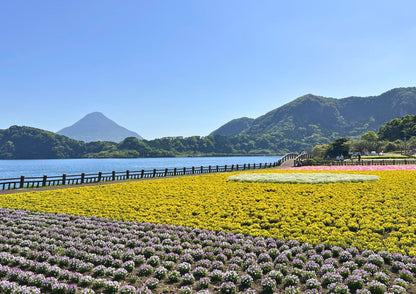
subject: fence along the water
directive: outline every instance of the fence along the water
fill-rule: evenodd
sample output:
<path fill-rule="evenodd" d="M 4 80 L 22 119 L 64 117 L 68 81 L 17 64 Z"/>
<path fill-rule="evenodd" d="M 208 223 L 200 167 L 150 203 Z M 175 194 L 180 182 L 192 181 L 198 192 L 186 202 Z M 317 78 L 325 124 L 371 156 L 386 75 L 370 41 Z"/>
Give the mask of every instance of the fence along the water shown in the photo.
<path fill-rule="evenodd" d="M 130 171 L 118 172 L 114 171 L 107 173 L 100 172 L 92 174 L 83 173 L 79 175 L 69 175 L 65 174 L 58 176 L 29 177 L 22 176 L 17 178 L 0 179 L 0 190 L 8 190 L 26 188 L 37 188 L 49 186 L 64 185 L 71 185 L 112 181 L 134 179 L 141 179 L 161 177 L 211 173 L 235 171 L 276 167 L 280 164 L 280 161 L 276 162 L 270 163 L 239 164 L 233 165 L 198 167 L 154 169 L 150 170 Z"/>

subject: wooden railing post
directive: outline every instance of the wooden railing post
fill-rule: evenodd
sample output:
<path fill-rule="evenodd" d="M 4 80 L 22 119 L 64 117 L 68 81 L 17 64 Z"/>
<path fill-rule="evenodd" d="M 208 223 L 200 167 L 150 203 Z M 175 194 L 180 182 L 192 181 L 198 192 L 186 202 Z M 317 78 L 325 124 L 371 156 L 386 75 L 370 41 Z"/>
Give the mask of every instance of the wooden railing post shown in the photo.
<path fill-rule="evenodd" d="M 67 175 L 65 174 L 63 174 L 62 177 L 62 185 L 65 185 L 66 183 L 66 179 Z"/>
<path fill-rule="evenodd" d="M 156 177 L 156 169 L 153 169 L 153 178 Z"/>
<path fill-rule="evenodd" d="M 209 173 L 211 173 L 211 165 L 209 165 Z"/>
<path fill-rule="evenodd" d="M 112 181 L 115 181 L 116 177 L 115 175 L 115 171 L 112 171 Z"/>
<path fill-rule="evenodd" d="M 144 176 L 144 169 L 142 169 L 141 172 L 141 176 L 139 177 L 143 178 Z"/>
<path fill-rule="evenodd" d="M 47 179 L 47 175 L 45 175 L 43 176 L 42 185 L 43 187 L 46 186 Z"/>
<path fill-rule="evenodd" d="M 19 188 L 24 188 L 24 184 L 25 176 L 22 175 L 20 178 L 20 184 Z"/>
<path fill-rule="evenodd" d="M 177 168 L 174 168 L 174 176 L 176 176 L 177 170 Z"/>
<path fill-rule="evenodd" d="M 126 172 L 126 179 L 129 179 L 130 173 L 128 169 Z"/>
<path fill-rule="evenodd" d="M 98 182 L 100 182 L 102 178 L 102 172 L 99 172 L 98 175 Z"/>
<path fill-rule="evenodd" d="M 237 163 L 236 168 L 237 172 L 239 169 L 239 165 Z"/>
<path fill-rule="evenodd" d="M 183 170 L 183 174 L 186 175 L 186 167 L 184 167 Z"/>
<path fill-rule="evenodd" d="M 235 170 L 234 169 L 234 165 L 232 163 L 231 167 L 231 171 Z"/>
<path fill-rule="evenodd" d="M 166 177 L 168 172 L 168 168 L 165 168 L 165 171 L 164 176 Z"/>
<path fill-rule="evenodd" d="M 85 179 L 85 173 L 81 173 L 81 184 L 83 184 Z"/>
<path fill-rule="evenodd" d="M 243 170 L 247 169 L 246 168 L 246 164 L 243 165 Z"/>
<path fill-rule="evenodd" d="M 225 165 L 224 168 L 224 172 L 227 172 L 227 165 Z"/>
<path fill-rule="evenodd" d="M 192 174 L 196 173 L 195 172 L 195 168 L 196 167 L 192 166 Z"/>
<path fill-rule="evenodd" d="M 216 165 L 216 172 L 219 172 L 219 167 L 220 166 Z"/>

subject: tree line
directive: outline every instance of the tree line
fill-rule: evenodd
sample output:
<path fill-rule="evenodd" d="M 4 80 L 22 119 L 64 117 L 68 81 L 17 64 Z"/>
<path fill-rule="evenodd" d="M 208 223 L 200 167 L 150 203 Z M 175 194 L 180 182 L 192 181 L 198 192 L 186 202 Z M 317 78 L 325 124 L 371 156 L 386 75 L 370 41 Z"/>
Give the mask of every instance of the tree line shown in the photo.
<path fill-rule="evenodd" d="M 290 151 L 311 149 L 311 145 L 304 142 L 299 142 L 276 135 L 251 136 L 247 135 L 231 136 L 212 135 L 208 136 L 176 137 L 168 137 L 151 140 L 141 140 L 134 137 L 129 137 L 118 143 L 104 141 L 88 142 L 79 141 L 51 132 L 29 127 L 13 126 L 5 130 L 0 130 L 0 159 L 50 159 L 55 158 L 59 159 L 70 158 L 122 158 L 155 157 L 196 156 L 249 155 L 279 155 Z"/>
<path fill-rule="evenodd" d="M 369 131 L 363 134 L 360 140 L 352 140 L 348 138 L 339 138 L 327 144 L 316 145 L 312 150 L 312 153 L 315 158 L 334 158 L 341 155 L 345 157 L 353 153 L 365 154 L 374 151 L 377 153 L 396 152 L 400 151 L 403 154 L 411 155 L 416 149 L 416 115 L 407 115 L 403 117 L 391 120 L 384 125 L 380 127 L 377 133 L 373 131 Z"/>
<path fill-rule="evenodd" d="M 380 127 L 378 132 L 369 131 L 362 135 L 360 140 L 352 140 L 348 138 L 340 138 L 331 142 L 327 139 L 317 136 L 311 139 L 290 138 L 281 133 L 257 135 L 248 135 L 226 136 L 217 135 L 184 137 L 168 137 L 151 140 L 140 140 L 131 136 L 118 143 L 104 141 L 88 142 L 79 141 L 51 132 L 29 127 L 13 126 L 5 130 L 0 130 L 0 159 L 44 159 L 55 158 L 59 159 L 68 158 L 126 158 L 149 157 L 200 156 L 258 155 L 282 155 L 288 152 L 312 151 L 314 157 L 331 158 L 340 155 L 347 156 L 351 152 L 359 152 L 364 153 L 373 151 L 380 152 L 389 152 L 404 149 L 405 141 L 407 150 L 416 149 L 416 115 L 408 115 L 401 118 L 394 119 Z"/>

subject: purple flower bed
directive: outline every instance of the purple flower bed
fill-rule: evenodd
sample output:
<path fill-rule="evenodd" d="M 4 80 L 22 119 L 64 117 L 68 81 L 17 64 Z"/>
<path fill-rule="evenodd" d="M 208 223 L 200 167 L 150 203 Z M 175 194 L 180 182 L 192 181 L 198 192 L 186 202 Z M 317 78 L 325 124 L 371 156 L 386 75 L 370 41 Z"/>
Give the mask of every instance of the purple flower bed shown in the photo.
<path fill-rule="evenodd" d="M 51 214 L 5 209 L 0 209 L 0 293 L 151 293 L 372 293 L 416 293 L 415 277 L 416 271 L 416 258 L 386 252 L 360 251 L 355 248 L 343 248 L 321 244 L 314 245 L 293 240 L 286 241 L 268 238 L 166 225 L 108 220 L 94 217 L 90 218 L 61 214 Z"/>

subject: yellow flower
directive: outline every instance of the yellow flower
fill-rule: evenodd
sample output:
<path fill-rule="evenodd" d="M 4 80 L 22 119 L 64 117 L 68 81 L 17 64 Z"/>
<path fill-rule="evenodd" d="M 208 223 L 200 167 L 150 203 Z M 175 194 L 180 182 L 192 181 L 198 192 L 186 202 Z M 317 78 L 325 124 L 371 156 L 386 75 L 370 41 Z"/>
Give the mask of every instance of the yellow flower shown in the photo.
<path fill-rule="evenodd" d="M 375 175 L 381 178 L 376 182 L 313 184 L 251 183 L 230 182 L 226 178 L 237 173 L 228 173 L 181 177 L 121 183 L 98 186 L 80 187 L 24 193 L 7 194 L 0 197 L 0 206 L 9 208 L 102 217 L 125 220 L 178 225 L 228 231 L 286 239 L 294 239 L 315 244 L 319 243 L 334 244 L 345 247 L 355 246 L 361 249 L 387 250 L 416 256 L 416 186 L 414 182 L 416 171 L 351 171 L 347 173 Z M 292 173 L 297 171 L 268 170 L 267 173 Z"/>

